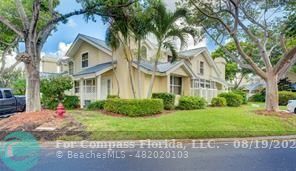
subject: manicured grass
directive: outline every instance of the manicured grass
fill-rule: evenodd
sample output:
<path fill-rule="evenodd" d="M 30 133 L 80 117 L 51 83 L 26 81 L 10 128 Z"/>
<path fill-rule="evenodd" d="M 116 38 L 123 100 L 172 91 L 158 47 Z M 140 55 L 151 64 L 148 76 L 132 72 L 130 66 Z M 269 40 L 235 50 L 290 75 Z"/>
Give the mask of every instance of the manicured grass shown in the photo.
<path fill-rule="evenodd" d="M 117 117 L 105 115 L 99 112 L 87 111 L 70 111 L 70 113 L 75 119 L 83 124 L 90 133 L 90 139 L 95 140 L 146 139 L 163 139 L 170 138 L 181 139 L 231 137 L 269 136 L 270 135 L 283 135 L 296 134 L 296 116 L 289 118 L 281 118 L 273 116 L 261 116 L 254 113 L 254 111 L 263 108 L 263 104 L 259 104 L 249 103 L 251 104 L 240 107 L 228 107 L 218 108 L 208 107 L 207 109 L 190 111 L 179 111 L 154 117 L 139 118 Z"/>

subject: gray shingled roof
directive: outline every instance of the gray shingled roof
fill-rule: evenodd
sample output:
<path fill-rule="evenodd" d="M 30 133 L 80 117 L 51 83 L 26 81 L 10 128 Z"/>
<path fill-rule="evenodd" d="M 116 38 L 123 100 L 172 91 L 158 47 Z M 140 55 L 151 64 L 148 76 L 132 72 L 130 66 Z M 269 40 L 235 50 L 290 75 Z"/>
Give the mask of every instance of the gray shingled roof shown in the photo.
<path fill-rule="evenodd" d="M 106 63 L 98 64 L 98 65 L 91 67 L 88 68 L 79 72 L 76 74 L 74 74 L 74 76 L 78 76 L 82 75 L 91 74 L 101 71 L 107 68 L 112 66 L 112 62 L 108 62 Z"/>
<path fill-rule="evenodd" d="M 203 47 L 199 48 L 197 48 L 183 51 L 179 52 L 179 56 L 184 57 L 191 57 L 202 52 L 202 51 L 207 50 Z"/>
<path fill-rule="evenodd" d="M 159 63 L 157 66 L 157 72 L 164 73 L 166 72 L 177 65 L 183 61 L 176 61 L 178 62 L 170 63 L 169 62 L 163 63 Z M 154 64 L 150 62 L 146 61 L 141 61 L 140 65 L 141 67 L 150 71 L 153 71 L 153 66 Z M 133 62 L 136 64 L 137 64 L 137 62 Z"/>
<path fill-rule="evenodd" d="M 92 37 L 86 35 L 80 34 L 78 35 L 86 39 L 99 46 L 101 46 L 111 51 L 111 48 L 107 45 L 105 41 Z"/>

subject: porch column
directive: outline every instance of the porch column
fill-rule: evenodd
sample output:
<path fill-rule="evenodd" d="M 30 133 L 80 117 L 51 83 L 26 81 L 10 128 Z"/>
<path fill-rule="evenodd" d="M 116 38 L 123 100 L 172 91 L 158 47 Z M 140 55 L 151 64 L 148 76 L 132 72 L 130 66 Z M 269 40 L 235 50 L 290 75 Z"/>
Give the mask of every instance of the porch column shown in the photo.
<path fill-rule="evenodd" d="M 167 75 L 167 93 L 170 93 L 170 75 Z"/>
<path fill-rule="evenodd" d="M 101 99 L 101 75 L 100 75 L 96 77 L 96 99 L 99 100 Z"/>
<path fill-rule="evenodd" d="M 82 79 L 81 78 L 79 82 L 80 96 L 80 107 L 83 108 L 84 106 L 84 80 Z"/>

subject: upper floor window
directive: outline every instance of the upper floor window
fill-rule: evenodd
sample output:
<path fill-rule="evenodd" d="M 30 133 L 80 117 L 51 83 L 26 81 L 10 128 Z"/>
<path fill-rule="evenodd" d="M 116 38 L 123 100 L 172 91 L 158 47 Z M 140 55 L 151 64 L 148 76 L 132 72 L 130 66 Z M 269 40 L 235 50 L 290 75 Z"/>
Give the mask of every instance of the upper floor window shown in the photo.
<path fill-rule="evenodd" d="M 83 55 L 82 53 L 82 68 L 88 67 L 88 53 L 84 53 Z"/>
<path fill-rule="evenodd" d="M 204 62 L 202 61 L 200 61 L 199 66 L 199 73 L 202 75 L 204 75 Z"/>
<path fill-rule="evenodd" d="M 168 62 L 171 62 L 169 63 L 173 62 L 173 56 L 168 55 Z"/>
<path fill-rule="evenodd" d="M 142 46 L 141 49 L 141 57 L 145 59 L 147 59 L 147 55 L 148 57 L 147 52 L 147 48 L 144 46 Z"/>
<path fill-rule="evenodd" d="M 70 62 L 69 63 L 69 74 L 72 75 L 73 75 L 74 71 L 74 65 L 72 61 Z"/>

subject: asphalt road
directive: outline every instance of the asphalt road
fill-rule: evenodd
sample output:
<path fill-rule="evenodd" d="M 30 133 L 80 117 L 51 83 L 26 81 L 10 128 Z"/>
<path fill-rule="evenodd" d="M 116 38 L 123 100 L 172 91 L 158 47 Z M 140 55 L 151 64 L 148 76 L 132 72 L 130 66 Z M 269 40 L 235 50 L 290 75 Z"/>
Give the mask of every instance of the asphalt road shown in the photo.
<path fill-rule="evenodd" d="M 92 158 L 86 159 L 87 154 L 91 156 L 90 154 L 102 156 L 108 152 L 107 149 L 87 148 L 73 148 L 67 149 L 54 146 L 42 147 L 38 164 L 30 170 L 37 171 L 63 171 L 67 170 L 76 171 L 91 171 L 95 170 L 126 171 L 154 171 L 197 170 L 205 171 L 210 170 L 229 171 L 250 170 L 267 171 L 280 170 L 291 171 L 296 170 L 296 157 L 295 148 L 275 148 L 270 149 L 262 148 L 258 149 L 250 148 L 234 148 L 233 144 L 228 142 L 228 143 L 215 144 L 215 148 L 210 145 L 194 145 L 195 149 L 191 144 L 184 144 L 185 147 L 179 148 L 172 148 L 168 149 L 158 148 L 154 149 L 145 147 L 137 147 L 130 149 L 117 149 L 109 150 L 113 152 L 110 158 L 106 158 L 104 159 L 92 156 Z M 168 150 L 169 157 L 160 159 L 160 151 L 164 152 L 163 158 Z M 0 166 L 0 170 L 10 170 L 1 161 Z M 148 151 L 152 151 L 156 154 L 148 159 Z M 182 151 L 173 155 L 172 151 Z M 76 152 L 77 154 L 76 159 L 72 158 Z M 145 151 L 146 156 L 139 152 Z"/>

